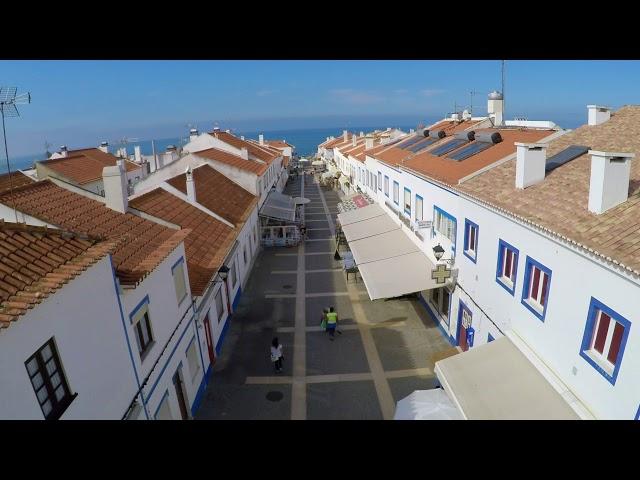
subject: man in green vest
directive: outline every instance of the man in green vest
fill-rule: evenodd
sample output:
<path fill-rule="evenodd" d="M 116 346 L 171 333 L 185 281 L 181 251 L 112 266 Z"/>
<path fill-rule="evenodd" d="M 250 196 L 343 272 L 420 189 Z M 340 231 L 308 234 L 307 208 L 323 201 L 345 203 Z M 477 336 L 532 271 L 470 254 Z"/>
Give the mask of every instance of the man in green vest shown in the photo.
<path fill-rule="evenodd" d="M 334 311 L 334 307 L 330 307 L 329 311 L 326 315 L 327 321 L 327 330 L 330 336 L 330 340 L 333 341 L 337 324 L 338 316 L 336 312 Z"/>

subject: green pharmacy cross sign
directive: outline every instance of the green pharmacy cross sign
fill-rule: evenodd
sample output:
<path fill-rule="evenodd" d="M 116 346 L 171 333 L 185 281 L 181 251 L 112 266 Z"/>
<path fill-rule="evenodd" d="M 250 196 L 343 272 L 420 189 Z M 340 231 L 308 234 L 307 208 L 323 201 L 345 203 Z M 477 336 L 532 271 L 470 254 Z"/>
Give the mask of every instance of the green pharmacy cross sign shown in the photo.
<path fill-rule="evenodd" d="M 447 269 L 446 265 L 440 263 L 431 273 L 431 278 L 436 280 L 436 283 L 440 284 L 444 284 L 447 278 L 451 277 L 452 273 L 451 269 Z"/>

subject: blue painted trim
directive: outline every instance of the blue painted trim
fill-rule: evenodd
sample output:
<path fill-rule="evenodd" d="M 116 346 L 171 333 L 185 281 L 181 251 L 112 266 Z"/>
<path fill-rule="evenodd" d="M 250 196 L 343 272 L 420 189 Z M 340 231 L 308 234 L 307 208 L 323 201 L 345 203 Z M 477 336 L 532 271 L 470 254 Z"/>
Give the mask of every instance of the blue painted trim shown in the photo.
<path fill-rule="evenodd" d="M 519 257 L 519 250 L 507 242 L 499 238 L 498 253 L 497 257 L 498 257 L 496 269 L 496 282 L 503 288 L 513 296 L 516 288 L 517 280 L 517 273 Z M 500 280 L 501 276 L 501 271 L 503 255 L 503 246 L 513 251 L 515 257 L 514 261 L 515 265 L 514 270 L 514 274 L 513 287 L 511 288 L 504 283 Z"/>
<path fill-rule="evenodd" d="M 235 311 L 236 308 L 241 296 L 242 291 L 242 287 L 240 286 L 237 291 L 235 296 L 232 302 L 232 309 Z"/>
<path fill-rule="evenodd" d="M 223 328 L 216 344 L 215 351 L 217 356 L 221 355 L 220 354 L 224 339 L 228 330 L 229 326 L 231 322 L 231 316 L 227 315 Z"/>
<path fill-rule="evenodd" d="M 618 375 L 631 326 L 631 322 L 595 298 L 591 297 L 586 325 L 580 350 L 580 355 L 614 386 Z M 608 315 L 614 320 L 619 323 L 624 327 L 624 331 L 620 346 L 616 363 L 614 367 L 613 374 L 609 375 L 606 371 L 585 353 L 589 348 L 593 332 L 596 322 L 596 310 L 600 310 Z"/>
<path fill-rule="evenodd" d="M 640 405 L 636 413 L 634 420 L 640 420 Z"/>
<path fill-rule="evenodd" d="M 386 186 L 384 194 L 385 194 L 385 196 L 389 198 L 389 178 L 386 174 L 385 177 L 385 186 Z"/>
<path fill-rule="evenodd" d="M 109 253 L 109 263 L 111 267 L 112 275 L 114 283 L 116 297 L 118 302 L 119 309 L 123 328 L 124 329 L 125 337 L 132 365 L 136 381 L 142 402 L 142 404 L 146 419 L 149 420 L 149 415 L 143 393 L 140 387 L 140 381 L 134 358 L 128 333 L 123 309 L 118 290 L 115 270 L 113 266 L 112 257 Z"/>
<path fill-rule="evenodd" d="M 378 171 L 378 190 L 381 191 L 382 191 L 382 175 L 381 171 Z"/>
<path fill-rule="evenodd" d="M 173 348 L 162 369 L 159 374 L 148 395 L 147 402 L 148 402 L 164 373 L 176 350 L 180 344 L 182 340 L 190 326 L 191 323 L 194 319 L 193 315 L 189 321 L 188 321 L 186 326 Z"/>
<path fill-rule="evenodd" d="M 489 343 L 495 340 L 495 339 L 489 332 L 488 335 L 487 343 Z"/>
<path fill-rule="evenodd" d="M 211 364 L 207 370 L 207 371 L 203 377 L 195 397 L 191 407 L 191 415 L 195 418 L 196 413 L 199 408 L 205 391 L 210 379 L 212 372 Z"/>
<path fill-rule="evenodd" d="M 410 216 L 411 216 L 411 191 L 409 188 L 405 187 L 404 188 L 404 193 L 406 197 L 406 192 L 409 192 L 409 199 L 410 207 L 408 211 L 406 208 L 406 204 L 403 205 L 404 209 L 404 213 Z M 404 201 L 404 197 L 403 199 L 403 203 L 405 203 Z"/>
<path fill-rule="evenodd" d="M 415 194 L 415 220 L 424 220 L 424 201 L 423 197 L 417 194 Z M 421 215 L 422 219 L 417 217 L 418 211 L 417 204 L 418 206 L 418 199 L 420 199 L 422 204 L 422 210 Z"/>
<path fill-rule="evenodd" d="M 438 319 L 439 317 L 436 313 L 432 311 L 431 307 L 421 294 L 419 296 L 419 300 L 424 307 L 427 313 L 445 339 L 453 346 L 456 346 L 454 338 L 449 335 L 447 331 L 444 330 L 441 323 Z"/>
<path fill-rule="evenodd" d="M 169 395 L 169 393 L 168 388 L 165 392 L 165 393 L 158 404 L 157 408 L 153 416 L 153 419 L 155 420 L 158 418 L 156 418 L 160 408 L 166 397 L 167 398 Z"/>
<path fill-rule="evenodd" d="M 204 371 L 204 360 L 201 343 L 198 330 L 197 322 L 194 322 L 194 328 L 197 339 L 198 348 L 201 361 L 201 364 Z M 192 314 L 193 318 L 196 318 L 197 313 L 195 307 L 193 300 L 191 304 Z"/>
<path fill-rule="evenodd" d="M 133 318 L 138 311 L 139 310 L 146 305 L 150 303 L 149 300 L 149 295 L 147 294 L 133 310 L 129 315 L 130 324 L 131 323 L 133 323 Z"/>
<path fill-rule="evenodd" d="M 462 327 L 461 321 L 462 319 L 462 314 L 463 310 L 467 311 L 473 320 L 473 316 L 471 311 L 461 299 L 459 299 L 459 307 L 457 319 L 456 334 L 456 345 L 459 346 L 460 344 L 460 331 Z"/>
<path fill-rule="evenodd" d="M 477 263 L 478 246 L 479 226 L 475 223 L 470 220 L 465 218 L 464 237 L 464 243 L 463 254 L 468 258 L 474 263 Z M 475 257 L 473 257 L 467 253 L 468 249 L 469 235 L 469 228 L 473 228 L 476 230 L 475 235 Z"/>
<path fill-rule="evenodd" d="M 521 303 L 539 319 L 544 323 L 548 304 L 548 299 L 551 288 L 552 271 L 532 258 L 528 256 L 526 257 L 525 272 L 525 276 L 523 284 Z M 547 289 L 544 300 L 543 312 L 541 313 L 528 303 L 528 294 L 530 287 L 532 265 L 535 266 L 548 275 Z"/>
<path fill-rule="evenodd" d="M 196 339 L 195 333 L 192 338 L 188 343 L 187 346 L 184 350 L 185 356 L 191 345 Z"/>
<path fill-rule="evenodd" d="M 393 189 L 394 197 L 393 202 L 397 205 L 399 205 L 399 184 L 397 181 L 393 181 Z M 396 184 L 398 187 L 398 201 L 395 200 L 395 188 Z"/>

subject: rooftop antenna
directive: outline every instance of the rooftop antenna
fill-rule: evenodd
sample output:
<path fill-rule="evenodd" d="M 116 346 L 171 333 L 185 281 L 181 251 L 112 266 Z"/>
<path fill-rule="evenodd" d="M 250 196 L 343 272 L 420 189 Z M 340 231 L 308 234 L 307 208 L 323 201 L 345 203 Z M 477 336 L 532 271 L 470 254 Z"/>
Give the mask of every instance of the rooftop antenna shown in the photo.
<path fill-rule="evenodd" d="M 506 114 L 505 85 L 505 60 L 501 60 L 501 67 L 502 87 L 503 106 L 502 104 L 503 110 L 503 117 L 501 118 L 505 119 L 506 118 Z"/>
<path fill-rule="evenodd" d="M 471 90 L 470 93 L 470 112 L 468 113 L 472 114 L 473 112 L 473 96 L 479 93 L 480 92 L 474 91 L 476 90 Z"/>
<path fill-rule="evenodd" d="M 16 105 L 30 103 L 31 99 L 30 93 L 24 93 L 17 96 L 17 87 L 0 87 L 0 111 L 2 118 L 2 123 L 3 133 L 5 152 L 11 197 L 13 201 L 14 215 L 15 215 L 16 223 L 18 223 L 17 211 L 13 194 L 13 184 L 8 152 L 5 123 L 5 117 L 20 117 Z"/>
<path fill-rule="evenodd" d="M 126 152 L 126 148 L 129 143 L 134 143 L 140 141 L 138 140 L 140 139 L 136 138 L 123 137 L 119 142 L 125 150 Z"/>
<path fill-rule="evenodd" d="M 44 145 L 45 147 L 45 154 L 47 160 L 51 155 L 51 153 L 49 149 L 52 145 L 45 139 Z"/>

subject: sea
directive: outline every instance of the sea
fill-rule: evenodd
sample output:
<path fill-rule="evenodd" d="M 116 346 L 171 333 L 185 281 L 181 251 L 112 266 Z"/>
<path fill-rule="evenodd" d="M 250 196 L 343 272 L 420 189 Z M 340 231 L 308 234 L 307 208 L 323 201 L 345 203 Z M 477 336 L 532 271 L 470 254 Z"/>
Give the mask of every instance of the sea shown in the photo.
<path fill-rule="evenodd" d="M 341 136 L 343 131 L 342 127 L 328 128 L 298 129 L 263 131 L 231 131 L 236 135 L 257 140 L 260 133 L 264 135 L 265 140 L 283 140 L 295 146 L 295 152 L 302 157 L 315 154 L 319 144 L 325 141 L 328 136 Z M 152 155 L 154 146 L 156 153 L 164 152 L 169 145 L 179 146 L 188 143 L 188 137 L 175 137 L 171 138 L 148 139 L 126 144 L 127 154 L 133 154 L 135 146 L 140 146 L 142 155 Z M 9 156 L 11 171 L 31 168 L 35 161 L 45 160 L 46 156 L 45 152 L 20 156 Z M 377 129 L 386 129 L 387 125 L 349 127 L 349 131 L 358 133 L 371 131 Z M 0 173 L 5 173 L 7 170 L 4 150 L 0 156 Z M 113 153 L 124 145 L 110 142 L 110 151 Z M 407 132 L 416 125 L 404 126 L 395 127 Z M 74 145 L 70 141 L 69 148 L 88 148 L 88 145 Z"/>

